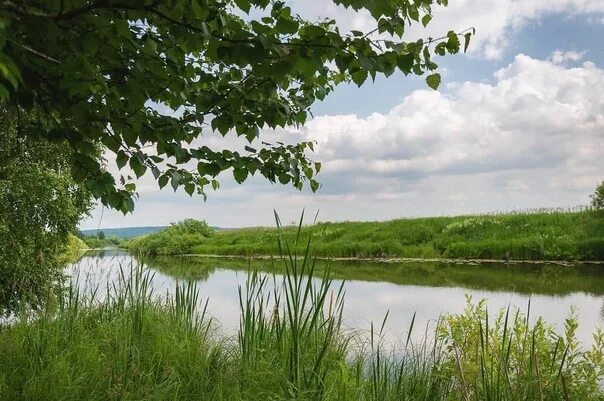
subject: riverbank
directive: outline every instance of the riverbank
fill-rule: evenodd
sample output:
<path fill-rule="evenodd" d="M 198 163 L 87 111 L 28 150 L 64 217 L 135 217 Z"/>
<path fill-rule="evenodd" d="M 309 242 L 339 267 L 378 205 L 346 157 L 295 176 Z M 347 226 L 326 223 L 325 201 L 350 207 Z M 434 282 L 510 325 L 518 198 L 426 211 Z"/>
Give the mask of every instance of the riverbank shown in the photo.
<path fill-rule="evenodd" d="M 466 216 L 401 219 L 383 222 L 360 222 L 320 223 L 302 228 L 302 235 L 313 237 L 313 253 L 321 257 L 370 259 L 375 258 L 456 260 L 543 261 L 604 261 L 604 216 L 591 210 L 573 211 L 545 211 Z M 297 226 L 288 226 L 280 229 L 263 227 L 219 231 L 208 237 L 183 233 L 176 235 L 159 232 L 124 242 L 120 245 L 134 251 L 158 255 L 171 254 L 236 255 L 245 256 L 278 254 L 278 236 L 292 242 L 297 234 Z"/>
<path fill-rule="evenodd" d="M 527 264 L 536 265 L 541 265 L 545 264 L 563 266 L 569 267 L 579 265 L 604 265 L 604 260 L 573 260 L 569 261 L 563 260 L 541 260 L 489 259 L 465 259 L 459 258 L 455 259 L 437 258 L 418 258 L 380 257 L 339 257 L 317 256 L 316 260 L 335 262 L 362 262 L 382 264 L 409 264 L 426 262 L 427 263 L 471 265 L 499 264 L 500 265 L 523 265 Z M 259 260 L 271 260 L 276 257 L 273 255 L 240 255 L 200 254 L 180 254 L 171 256 L 196 257 L 211 259 L 236 259 L 248 261 Z"/>

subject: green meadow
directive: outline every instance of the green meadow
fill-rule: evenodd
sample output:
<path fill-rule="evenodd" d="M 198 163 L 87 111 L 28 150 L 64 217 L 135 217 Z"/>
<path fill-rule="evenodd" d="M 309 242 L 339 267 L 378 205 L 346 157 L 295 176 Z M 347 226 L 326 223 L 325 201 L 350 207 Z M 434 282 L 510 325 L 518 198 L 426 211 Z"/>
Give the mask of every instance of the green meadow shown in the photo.
<path fill-rule="evenodd" d="M 379 222 L 359 222 L 319 223 L 302 227 L 304 234 L 313 238 L 313 249 L 316 256 L 354 258 L 413 258 L 464 259 L 594 261 L 604 260 L 604 215 L 588 209 L 579 211 L 552 210 L 446 217 L 411 218 Z M 287 240 L 291 240 L 296 236 L 297 226 L 281 227 L 281 234 L 275 228 L 259 227 L 218 231 L 213 233 L 177 232 L 171 228 L 123 242 L 122 246 L 133 251 L 157 255 L 191 254 L 252 256 L 278 254 L 277 237 L 281 235 Z"/>

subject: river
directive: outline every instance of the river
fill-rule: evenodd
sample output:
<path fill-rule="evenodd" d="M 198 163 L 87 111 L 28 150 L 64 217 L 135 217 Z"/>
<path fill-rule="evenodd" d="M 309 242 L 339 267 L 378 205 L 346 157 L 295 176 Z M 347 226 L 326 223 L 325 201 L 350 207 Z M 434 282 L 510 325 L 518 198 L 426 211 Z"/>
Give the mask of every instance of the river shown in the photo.
<path fill-rule="evenodd" d="M 461 313 L 470 295 L 474 301 L 487 298 L 487 307 L 491 314 L 509 306 L 526 312 L 530 300 L 530 315 L 533 322 L 539 315 L 562 332 L 564 321 L 573 307 L 579 322 L 577 337 L 586 345 L 591 343 L 592 334 L 596 328 L 604 328 L 604 265 L 505 264 L 499 263 L 477 264 L 424 262 L 402 263 L 374 263 L 366 262 L 329 262 L 335 287 L 345 280 L 344 326 L 361 333 L 369 329 L 371 321 L 380 326 L 387 311 L 386 338 L 393 341 L 405 337 L 414 314 L 416 315 L 414 338 L 423 335 L 427 326 L 431 330 L 439 317 L 446 313 Z M 250 268 L 250 262 L 238 259 L 190 257 L 162 257 L 144 260 L 144 265 L 152 271 L 154 293 L 160 295 L 174 290 L 177 281 L 196 280 L 202 300 L 208 300 L 208 312 L 220 325 L 220 329 L 226 333 L 235 333 L 239 323 L 239 308 L 238 287 L 245 284 Z M 127 271 L 141 262 L 135 257 L 119 250 L 106 250 L 87 254 L 67 270 L 84 292 L 98 287 L 102 289 L 118 279 L 120 269 Z M 282 272 L 279 261 L 258 260 L 251 263 L 251 267 L 275 274 L 278 282 Z M 319 260 L 318 267 L 323 268 L 329 263 Z M 98 291 L 99 298 L 105 291 Z"/>

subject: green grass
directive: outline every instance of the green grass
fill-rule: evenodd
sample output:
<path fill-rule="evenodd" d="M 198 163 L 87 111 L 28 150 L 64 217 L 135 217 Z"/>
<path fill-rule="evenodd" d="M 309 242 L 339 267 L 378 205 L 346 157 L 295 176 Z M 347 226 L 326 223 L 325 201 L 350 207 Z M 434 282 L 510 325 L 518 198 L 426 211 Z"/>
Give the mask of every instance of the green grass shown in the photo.
<path fill-rule="evenodd" d="M 591 210 L 573 211 L 552 210 L 531 212 L 468 216 L 403 219 L 381 222 L 359 222 L 325 223 L 304 227 L 305 234 L 313 235 L 315 255 L 329 257 L 386 258 L 390 257 L 411 258 L 426 258 L 524 260 L 604 260 L 604 215 Z M 277 229 L 260 227 L 216 232 L 212 237 L 197 237 L 187 234 L 166 237 L 161 232 L 137 238 L 123 244 L 127 249 L 158 254 L 180 254 L 185 253 L 227 255 L 277 255 Z M 296 236 L 296 227 L 285 227 L 281 233 L 289 241 Z M 160 250 L 157 243 L 165 244 Z M 179 246 L 169 246 L 173 243 Z"/>
<path fill-rule="evenodd" d="M 463 314 L 443 316 L 422 341 L 413 340 L 414 324 L 414 316 L 409 316 L 409 328 L 398 347 L 390 348 L 381 340 L 388 319 L 370 325 L 368 337 L 341 328 L 345 287 L 334 287 L 328 269 L 317 275 L 315 261 L 308 256 L 309 246 L 290 248 L 280 241 L 282 269 L 286 272 L 282 280 L 252 271 L 245 285 L 240 288 L 240 328 L 234 337 L 222 335 L 205 313 L 205 305 L 192 282 L 181 282 L 171 296 L 153 293 L 151 273 L 137 268 L 129 273 L 123 271 L 119 285 L 106 290 L 104 301 L 95 301 L 71 287 L 66 291 L 58 308 L 22 318 L 0 329 L 0 399 L 15 400 L 369 400 L 461 401 L 506 400 L 602 400 L 604 393 L 598 382 L 604 378 L 604 333 L 595 333 L 593 347 L 584 350 L 576 340 L 576 317 L 569 316 L 562 336 L 541 320 L 531 324 L 527 316 L 517 311 L 505 310 L 489 318 L 485 304 L 469 301 Z M 273 291 L 268 285 L 273 279 L 276 285 Z M 305 257 L 296 257 L 297 248 Z"/>

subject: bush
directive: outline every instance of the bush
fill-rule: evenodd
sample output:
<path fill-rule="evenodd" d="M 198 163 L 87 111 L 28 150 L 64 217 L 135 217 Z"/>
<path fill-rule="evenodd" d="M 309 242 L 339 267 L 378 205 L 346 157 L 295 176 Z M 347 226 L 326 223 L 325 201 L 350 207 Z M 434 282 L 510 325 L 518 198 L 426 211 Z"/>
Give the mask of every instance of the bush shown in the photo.
<path fill-rule="evenodd" d="M 172 223 L 169 227 L 161 231 L 172 233 L 170 234 L 198 234 L 204 237 L 210 237 L 214 233 L 214 229 L 208 225 L 206 221 L 188 218 L 176 223 Z"/>
<path fill-rule="evenodd" d="M 525 315 L 517 310 L 500 310 L 496 316 L 489 317 L 485 299 L 475 304 L 468 295 L 466 309 L 461 315 L 445 315 L 438 328 L 438 337 L 449 354 L 443 360 L 441 371 L 444 375 L 459 378 L 454 383 L 454 391 L 464 399 L 479 400 L 515 400 L 519 399 L 542 400 L 599 400 L 602 394 L 599 382 L 604 374 L 604 333 L 598 330 L 594 335 L 594 343 L 591 349 L 584 350 L 576 338 L 578 323 L 576 313 L 572 310 L 564 325 L 564 333 L 561 337 L 553 327 L 540 318 L 533 324 L 529 324 L 530 306 Z"/>
<path fill-rule="evenodd" d="M 595 191 L 594 194 L 590 195 L 592 201 L 591 203 L 594 209 L 604 212 L 604 180 L 602 183 L 597 186 Z"/>
<path fill-rule="evenodd" d="M 135 238 L 122 245 L 131 250 L 152 255 L 175 255 L 192 253 L 194 247 L 201 244 L 214 233 L 214 229 L 212 228 L 204 221 L 192 219 L 186 219 L 177 223 L 173 223 L 160 231 L 141 237 Z"/>

